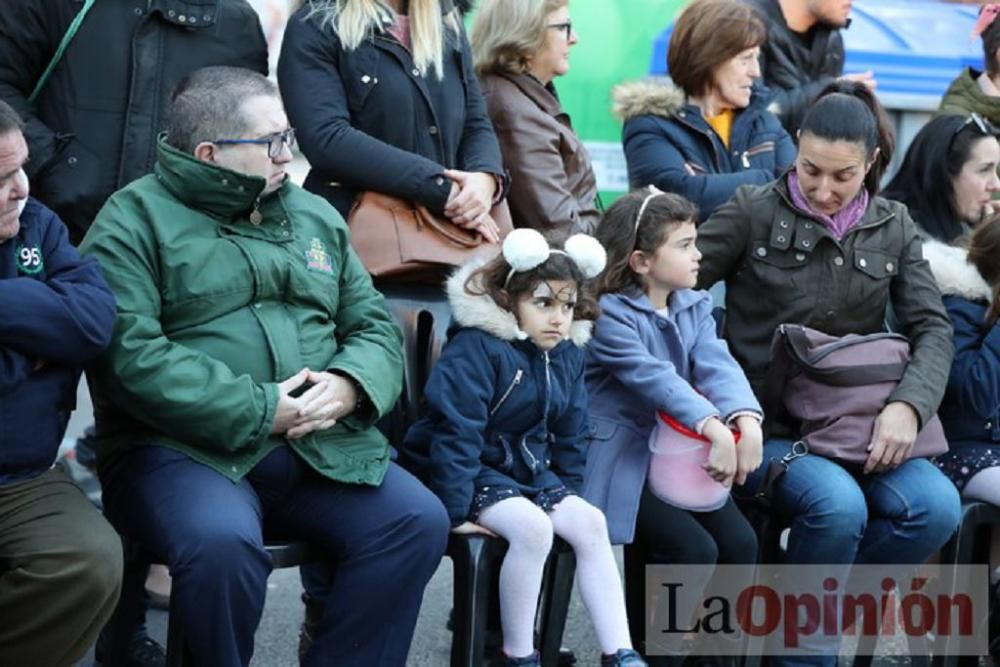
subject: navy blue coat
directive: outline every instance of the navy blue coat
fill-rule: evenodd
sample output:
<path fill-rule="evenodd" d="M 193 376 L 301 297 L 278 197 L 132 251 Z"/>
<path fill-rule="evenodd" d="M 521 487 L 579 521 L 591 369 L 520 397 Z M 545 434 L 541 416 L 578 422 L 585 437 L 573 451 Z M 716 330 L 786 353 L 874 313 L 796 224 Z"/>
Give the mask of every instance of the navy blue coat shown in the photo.
<path fill-rule="evenodd" d="M 983 444 L 1000 443 L 1000 325 L 986 326 L 986 315 L 992 291 L 973 266 L 966 262 L 964 250 L 929 240 L 922 248 L 941 290 L 945 307 L 953 324 L 955 353 L 945 394 L 939 409 L 939 414 L 951 447 L 960 447 L 964 444 Z"/>
<path fill-rule="evenodd" d="M 624 120 L 623 144 L 631 188 L 653 185 L 664 191 L 680 194 L 696 204 L 704 220 L 733 195 L 739 186 L 747 184 L 763 185 L 776 179 L 793 164 L 797 151 L 794 143 L 777 118 L 765 108 L 765 94 L 756 91 L 748 107 L 735 113 L 728 149 L 697 108 L 685 102 L 682 92 L 672 86 L 642 82 L 619 85 L 614 92 L 616 113 Z"/>
<path fill-rule="evenodd" d="M 451 181 L 443 176 L 444 168 L 503 175 L 500 149 L 473 69 L 471 52 L 464 32 L 457 36 L 446 30 L 443 80 L 433 71 L 421 77 L 408 50 L 391 35 L 379 33 L 363 41 L 353 52 L 344 49 L 333 27 L 320 25 L 319 16 L 307 17 L 311 8 L 306 4 L 288 21 L 277 71 L 284 104 L 312 170 L 303 184 L 306 189 L 325 197 L 346 218 L 358 191 L 373 190 L 422 204 L 441 215 L 451 190 Z"/>
<path fill-rule="evenodd" d="M 580 346 L 589 335 L 589 325 L 576 323 L 574 341 L 564 340 L 546 354 L 529 340 L 518 339 L 516 321 L 488 298 L 458 294 L 467 272 L 460 272 L 448 282 L 455 318 L 461 327 L 454 330 L 426 385 L 424 416 L 408 431 L 401 449 L 401 463 L 415 472 L 443 502 L 454 526 L 468 519 L 475 488 L 491 485 L 511 486 L 530 496 L 546 488 L 565 486 L 575 491 L 581 490 L 585 460 L 587 395 L 584 380 L 584 353 Z"/>
<path fill-rule="evenodd" d="M 54 213 L 35 200 L 30 198 L 20 218 L 19 234 L 0 245 L 0 484 L 26 479 L 42 473 L 52 465 L 75 402 L 76 390 L 83 365 L 97 356 L 109 345 L 115 318 L 115 300 L 93 258 L 82 258 L 69 242 L 66 228 Z"/>

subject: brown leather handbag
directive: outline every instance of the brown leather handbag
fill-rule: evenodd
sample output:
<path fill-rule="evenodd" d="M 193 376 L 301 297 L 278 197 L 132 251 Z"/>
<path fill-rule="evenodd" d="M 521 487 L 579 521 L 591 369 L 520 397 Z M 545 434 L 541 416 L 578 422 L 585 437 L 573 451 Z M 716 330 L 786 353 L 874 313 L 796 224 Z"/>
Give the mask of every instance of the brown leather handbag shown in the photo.
<path fill-rule="evenodd" d="M 358 196 L 348 216 L 352 246 L 364 265 L 373 277 L 381 282 L 440 285 L 450 271 L 477 257 L 488 259 L 500 252 L 500 244 L 487 242 L 478 232 L 466 230 L 445 219 L 434 215 L 424 207 L 392 196 L 372 191 L 365 191 Z M 513 229 L 506 200 L 492 208 L 491 215 L 499 227 L 501 241 Z"/>

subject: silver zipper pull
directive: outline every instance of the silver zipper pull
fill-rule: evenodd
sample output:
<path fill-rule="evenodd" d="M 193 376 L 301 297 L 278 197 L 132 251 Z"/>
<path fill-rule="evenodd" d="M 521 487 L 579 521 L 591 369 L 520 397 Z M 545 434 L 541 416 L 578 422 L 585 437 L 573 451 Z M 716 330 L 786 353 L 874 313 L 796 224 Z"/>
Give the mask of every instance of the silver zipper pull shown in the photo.
<path fill-rule="evenodd" d="M 751 165 L 750 165 L 748 153 L 747 151 L 744 151 L 742 155 L 741 160 L 742 165 L 745 169 L 749 169 Z"/>

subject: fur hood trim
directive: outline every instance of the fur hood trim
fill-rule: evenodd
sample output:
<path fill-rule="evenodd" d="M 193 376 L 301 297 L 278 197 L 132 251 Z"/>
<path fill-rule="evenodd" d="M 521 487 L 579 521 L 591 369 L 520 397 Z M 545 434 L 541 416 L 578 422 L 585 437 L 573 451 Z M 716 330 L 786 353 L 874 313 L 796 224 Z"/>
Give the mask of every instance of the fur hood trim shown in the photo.
<path fill-rule="evenodd" d="M 486 263 L 482 261 L 473 261 L 460 268 L 447 280 L 446 290 L 455 320 L 460 326 L 480 329 L 502 340 L 511 342 L 528 339 L 528 335 L 520 329 L 514 314 L 501 308 L 486 294 L 481 295 L 469 294 L 465 289 L 465 283 L 472 273 Z M 569 339 L 578 347 L 583 347 L 591 339 L 593 322 L 588 320 L 575 320 L 571 325 Z"/>
<path fill-rule="evenodd" d="M 624 122 L 634 117 L 647 114 L 668 117 L 684 105 L 685 99 L 683 91 L 666 78 L 661 78 L 622 83 L 612 89 L 613 114 Z"/>
<path fill-rule="evenodd" d="M 930 240 L 923 243 L 923 255 L 930 265 L 933 274 L 943 295 L 959 296 L 969 300 L 990 302 L 992 296 L 992 290 L 975 267 L 967 261 L 967 252 L 961 248 L 944 244 L 938 241 Z"/>

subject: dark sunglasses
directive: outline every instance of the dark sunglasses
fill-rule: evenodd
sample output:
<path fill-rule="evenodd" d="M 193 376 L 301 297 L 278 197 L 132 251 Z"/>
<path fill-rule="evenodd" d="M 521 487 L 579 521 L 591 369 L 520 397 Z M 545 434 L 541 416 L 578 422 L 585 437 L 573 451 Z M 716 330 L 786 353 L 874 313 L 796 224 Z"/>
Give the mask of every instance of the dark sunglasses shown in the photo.
<path fill-rule="evenodd" d="M 996 132 L 992 125 L 976 112 L 971 112 L 968 118 L 954 131 L 953 136 L 956 136 L 970 126 L 974 126 L 982 135 L 989 136 L 994 135 Z"/>

